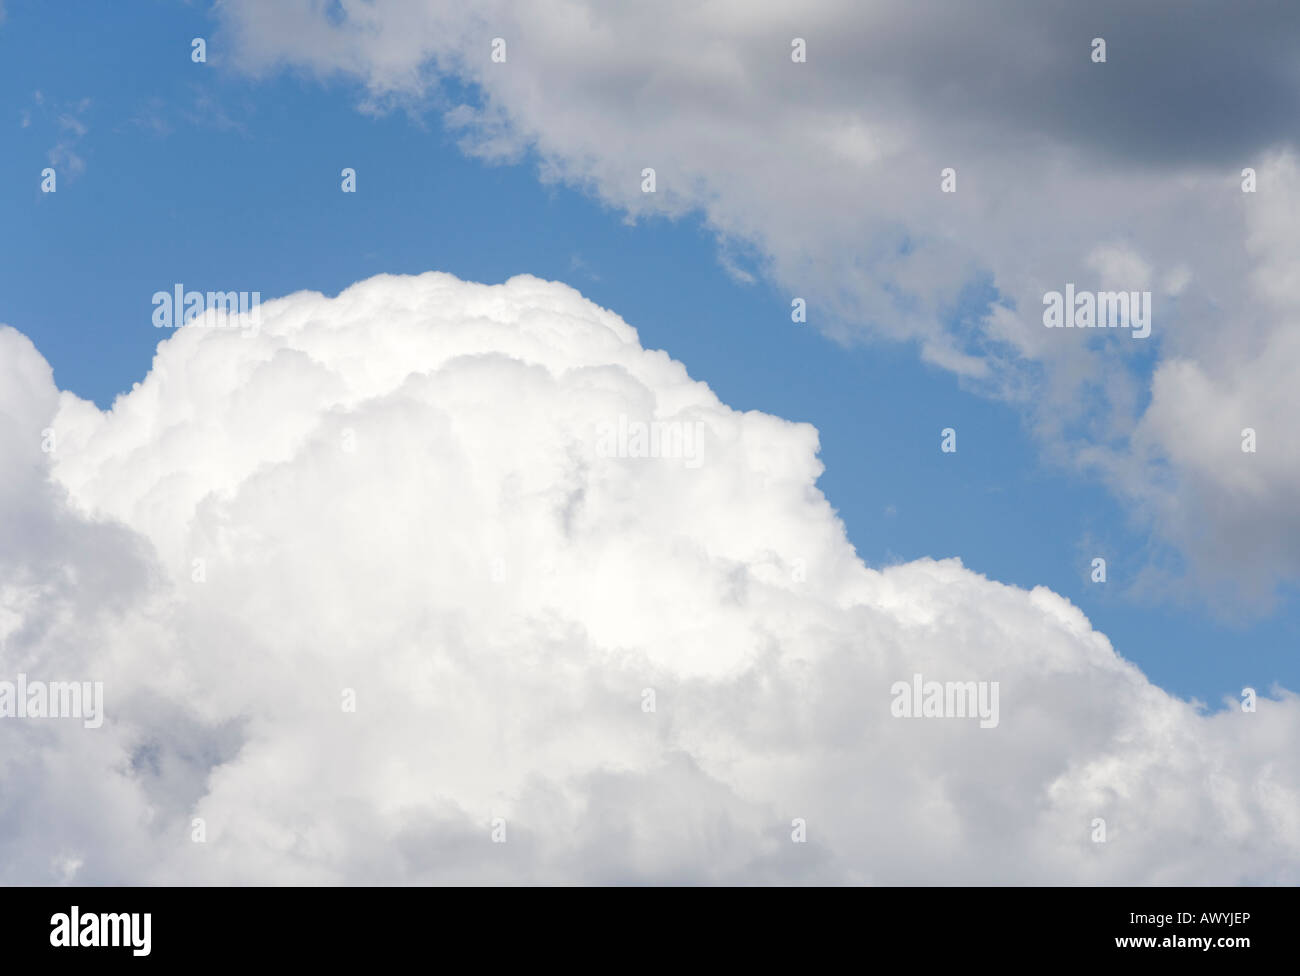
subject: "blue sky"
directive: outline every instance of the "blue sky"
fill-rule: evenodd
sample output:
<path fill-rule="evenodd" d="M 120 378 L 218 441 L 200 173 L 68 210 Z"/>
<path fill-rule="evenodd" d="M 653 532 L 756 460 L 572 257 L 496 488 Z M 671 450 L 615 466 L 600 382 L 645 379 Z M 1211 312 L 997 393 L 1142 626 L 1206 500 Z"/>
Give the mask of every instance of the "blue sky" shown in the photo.
<path fill-rule="evenodd" d="M 980 574 L 1022 586 L 1045 585 L 1074 601 L 1119 650 L 1166 690 L 1216 704 L 1246 685 L 1300 687 L 1300 606 L 1292 594 L 1265 618 L 1230 623 L 1209 615 L 1195 595 L 1154 605 L 1125 593 L 1127 582 L 1158 549 L 1103 486 L 1045 465 L 1016 410 L 962 390 L 951 376 L 921 363 L 913 345 L 879 342 L 845 349 L 789 317 L 789 295 L 762 278 L 744 285 L 724 269 L 713 237 L 696 218 L 629 222 L 573 188 L 540 183 L 535 159 L 493 166 L 465 157 L 434 114 L 358 112 L 362 92 L 350 83 L 326 84 L 287 73 L 256 80 L 224 70 L 215 46 L 205 66 L 190 62 L 190 38 L 215 34 L 203 9 L 159 2 L 109 14 L 102 3 L 34 4 L 10 1 L 0 36 L 0 118 L 8 135 L 0 161 L 0 320 L 27 334 L 53 367 L 58 385 L 104 406 L 146 373 L 161 333 L 150 326 L 151 295 L 178 282 L 200 289 L 257 289 L 266 298 L 308 288 L 331 294 L 371 274 L 443 270 L 468 280 L 498 282 L 520 272 L 565 281 L 638 328 L 644 346 L 664 348 L 730 405 L 812 423 L 821 431 L 824 491 L 843 519 L 851 539 L 868 564 L 956 555 Z M 61 145 L 57 194 L 40 193 L 40 172 Z M 1106 556 L 1110 582 L 1100 587 L 1088 578 L 1091 556 Z M 958 454 L 940 454 L 939 431 L 948 425 L 958 429 Z M 359 193 L 339 192 L 340 169 L 357 169 Z"/>

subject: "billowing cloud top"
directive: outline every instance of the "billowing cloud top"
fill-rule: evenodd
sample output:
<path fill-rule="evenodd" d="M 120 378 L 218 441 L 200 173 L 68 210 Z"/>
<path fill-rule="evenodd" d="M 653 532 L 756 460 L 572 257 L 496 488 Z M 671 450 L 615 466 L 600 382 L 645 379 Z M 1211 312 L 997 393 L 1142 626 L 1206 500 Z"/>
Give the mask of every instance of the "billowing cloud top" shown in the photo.
<path fill-rule="evenodd" d="M 875 0 L 613 3 L 602 0 L 380 0 L 352 2 L 226 0 L 219 8 L 228 59 L 256 74 L 281 66 L 358 81 L 366 108 L 399 103 L 437 108 L 468 151 L 493 159 L 537 158 L 543 178 L 577 185 L 633 216 L 698 214 L 719 239 L 726 263 L 745 255 L 750 269 L 809 302 L 808 323 L 848 342 L 868 334 L 906 340 L 968 386 L 1018 404 L 1048 455 L 1108 484 L 1165 550 L 1152 566 L 1150 591 L 1188 592 L 1232 614 L 1267 610 L 1279 583 L 1300 581 L 1300 443 L 1292 432 L 1300 410 L 1296 220 L 1300 212 L 1298 31 L 1292 0 L 1260 1 L 1248 13 L 1214 0 L 1189 0 L 1177 8 L 1117 0 L 1072 4 L 987 0 L 978 4 Z M 1151 292 L 1151 333 L 1146 340 L 1042 328 L 1043 297 L 1070 282 L 1087 291 Z M 1258 453 L 1240 451 L 1243 428 L 1258 433 Z M 656 170 L 656 191 L 643 193 L 643 169 Z"/>
<path fill-rule="evenodd" d="M 97 729 L 72 720 L 0 718 L 0 878 L 7 882 L 825 881 L 830 882 L 1296 882 L 1300 875 L 1299 706 L 1291 693 L 1209 715 L 1156 689 L 1063 597 L 995 584 L 949 559 L 872 570 L 860 562 L 819 490 L 816 430 L 763 414 L 733 412 L 664 353 L 642 349 L 634 329 L 565 286 L 522 276 L 492 288 L 429 274 L 368 279 L 332 299 L 306 292 L 263 304 L 258 324 L 201 319 L 162 342 L 148 377 L 106 412 L 54 387 L 49 366 L 19 332 L 0 328 L 0 532 L 0 680 L 103 681 L 105 722 Z M 897 685 L 921 681 L 997 683 L 996 720 L 899 718 Z"/>

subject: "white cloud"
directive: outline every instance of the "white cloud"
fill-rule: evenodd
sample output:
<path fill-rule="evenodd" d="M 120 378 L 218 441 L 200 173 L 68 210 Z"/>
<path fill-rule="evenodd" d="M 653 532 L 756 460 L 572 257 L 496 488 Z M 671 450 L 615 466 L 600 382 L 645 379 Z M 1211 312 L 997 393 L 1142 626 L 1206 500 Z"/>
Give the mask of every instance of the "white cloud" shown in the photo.
<path fill-rule="evenodd" d="M 47 118 L 54 113 L 52 122 L 57 131 L 57 141 L 46 153 L 46 158 L 51 165 L 72 175 L 79 175 L 85 172 L 86 162 L 79 152 L 81 141 L 90 130 L 81 117 L 91 108 L 91 98 L 85 97 L 74 103 L 65 104 L 50 100 L 40 91 L 35 91 L 33 97 L 36 108 Z M 21 128 L 28 128 L 31 123 L 31 112 L 25 109 L 22 114 Z"/>
<path fill-rule="evenodd" d="M 1146 487 L 1157 478 L 1172 479 L 1189 521 L 1209 524 L 1221 540 L 1234 538 L 1235 524 L 1181 461 L 1200 429 L 1145 417 L 1150 352 L 1162 363 L 1191 362 L 1231 397 L 1249 397 L 1265 382 L 1288 416 L 1300 415 L 1300 393 L 1245 350 L 1292 354 L 1290 315 L 1262 300 L 1256 278 L 1276 282 L 1295 298 L 1295 248 L 1285 246 L 1286 268 L 1250 244 L 1300 195 L 1291 122 L 1297 110 L 1294 19 L 1269 11 L 1245 20 L 1220 5 L 1200 4 L 1184 29 L 1142 5 L 1103 1 L 1085 10 L 1058 5 L 953 5 L 922 17 L 908 0 L 862 2 L 661 4 L 653 10 L 592 0 L 343 3 L 341 17 L 305 0 L 272 5 L 232 0 L 220 8 L 240 64 L 257 73 L 285 64 L 362 81 L 367 108 L 432 98 L 472 153 L 513 160 L 535 150 L 543 177 L 579 185 L 632 215 L 700 213 L 719 237 L 724 268 L 733 242 L 758 249 L 765 273 L 790 293 L 810 299 L 811 321 L 845 341 L 873 335 L 916 341 L 923 356 L 973 387 L 1021 402 L 1051 457 L 1068 459 L 1103 477 L 1195 564 L 1194 580 L 1225 576 L 1222 562 L 1192 541 Z M 1071 281 L 1095 291 L 1095 277 L 1134 291 L 1160 280 L 1150 341 L 1113 335 L 1101 343 L 1041 326 L 1041 297 Z M 1265 533 L 1251 531 L 1226 552 L 1243 598 L 1262 601 L 1277 580 L 1300 578 L 1300 533 L 1257 543 Z M 988 275 L 1010 305 L 992 307 L 978 329 L 954 328 L 952 314 L 965 286 Z M 1252 509 L 1258 527 L 1289 516 L 1300 470 L 1288 461 Z M 449 104 L 436 82 L 447 74 L 476 86 L 481 104 Z M 1110 60 L 1099 66 L 1088 58 L 1098 22 L 1106 24 Z M 1242 194 L 1239 171 L 1248 164 L 1261 172 L 1258 195 Z M 646 165 L 657 169 L 658 192 L 642 194 L 639 174 Z M 957 169 L 957 193 L 940 193 L 940 170 Z M 807 39 L 808 63 L 790 61 L 792 37 Z M 508 41 L 508 61 L 491 62 L 491 38 Z"/>
<path fill-rule="evenodd" d="M 1085 264 L 1098 275 L 1098 282 L 1101 288 L 1134 291 L 1144 291 L 1150 286 L 1151 268 L 1135 251 L 1123 244 L 1101 245 L 1088 255 Z"/>
<path fill-rule="evenodd" d="M 332 299 L 306 292 L 263 304 L 258 335 L 189 326 L 162 343 L 149 376 L 105 413 L 54 386 L 49 368 L 21 334 L 0 329 L 0 406 L 6 463 L 1 478 L 3 672 L 105 681 L 108 719 L 102 729 L 1 718 L 0 877 L 9 882 L 580 880 L 584 881 L 1115 882 L 1217 883 L 1300 880 L 1299 702 L 1290 693 L 1209 716 L 1153 687 L 1061 596 L 996 584 L 947 559 L 873 570 L 860 563 L 817 482 L 816 430 L 767 415 L 732 411 L 665 354 L 640 348 L 634 329 L 565 286 L 523 276 L 491 288 L 431 274 L 368 279 Z M 1000 682 L 1000 724 L 890 718 L 890 685 L 919 673 L 936 680 Z M 702 462 L 600 455 L 597 427 L 620 416 L 704 424 Z M 794 817 L 807 819 L 808 844 L 790 842 Z M 491 843 L 491 821 L 506 818 L 508 843 Z M 206 819 L 207 843 L 191 842 L 191 818 Z M 1107 820 L 1107 843 L 1091 842 L 1096 817 Z M 356 690 L 356 714 L 341 710 L 343 688 Z M 39 449 L 47 427 L 57 434 L 53 456 Z M 644 688 L 656 691 L 656 712 L 642 711 Z"/>

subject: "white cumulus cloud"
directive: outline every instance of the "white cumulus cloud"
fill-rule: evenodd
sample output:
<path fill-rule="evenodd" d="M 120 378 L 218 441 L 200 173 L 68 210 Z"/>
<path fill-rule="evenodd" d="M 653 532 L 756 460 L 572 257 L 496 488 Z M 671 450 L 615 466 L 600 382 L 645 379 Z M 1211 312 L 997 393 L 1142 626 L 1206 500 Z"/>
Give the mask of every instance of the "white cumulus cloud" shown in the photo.
<path fill-rule="evenodd" d="M 1060 595 L 1000 585 L 945 559 L 874 570 L 861 563 L 816 482 L 821 469 L 813 427 L 727 407 L 664 352 L 642 349 L 633 328 L 565 286 L 523 276 L 490 288 L 435 274 L 367 279 L 334 298 L 303 292 L 263 304 L 257 334 L 191 324 L 163 341 L 147 378 L 105 412 L 54 386 L 49 366 L 19 332 L 0 328 L 0 531 L 0 679 L 103 680 L 107 718 L 99 730 L 70 721 L 0 718 L 0 879 L 9 882 L 432 882 L 445 881 L 1017 883 L 1293 883 L 1300 879 L 1300 704 L 1289 691 L 1260 689 L 1259 710 L 1206 713 L 1157 689 Z M 921 673 L 927 680 L 999 682 L 997 727 L 966 719 L 902 719 L 891 716 L 891 685 Z M 620 423 L 701 425 L 695 459 L 600 449 L 601 431 Z M 795 819 L 806 822 L 807 843 L 792 842 Z"/>

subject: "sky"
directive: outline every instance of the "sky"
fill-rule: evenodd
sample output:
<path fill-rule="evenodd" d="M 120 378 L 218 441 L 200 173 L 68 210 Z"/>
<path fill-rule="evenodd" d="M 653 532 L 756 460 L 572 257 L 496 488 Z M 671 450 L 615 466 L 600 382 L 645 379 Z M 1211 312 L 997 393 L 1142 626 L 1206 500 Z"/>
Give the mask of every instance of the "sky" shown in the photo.
<path fill-rule="evenodd" d="M 870 569 L 910 579 L 927 560 L 959 559 L 966 571 L 945 581 L 956 601 L 969 585 L 1052 591 L 1171 702 L 1189 703 L 1192 725 L 1238 714 L 1243 687 L 1289 703 L 1300 682 L 1300 516 L 1294 507 L 1300 451 L 1296 436 L 1295 248 L 1287 219 L 1300 205 L 1292 126 L 1299 87 L 1284 41 L 1297 29 L 1276 4 L 1242 24 L 1213 5 L 1195 3 L 1179 22 L 1102 3 L 1087 18 L 1060 5 L 1001 4 L 978 25 L 954 5 L 930 28 L 900 4 L 814 4 L 798 15 L 776 5 L 672 7 L 672 15 L 580 3 L 486 4 L 469 15 L 447 4 L 167 3 L 45 5 L 8 0 L 0 26 L 0 227 L 0 321 L 25 335 L 51 369 L 68 429 L 115 431 L 52 469 L 75 509 L 127 525 L 185 564 L 182 522 L 147 514 L 131 465 L 186 481 L 185 467 L 262 477 L 240 450 L 192 456 L 168 436 L 208 437 L 202 407 L 239 393 L 178 334 L 166 374 L 151 296 L 174 286 L 258 292 L 265 303 L 303 291 L 337 296 L 372 276 L 436 273 L 496 286 L 522 275 L 564 284 L 636 330 L 640 350 L 661 350 L 747 425 L 763 415 L 805 425 L 770 434 L 826 499 L 814 535 L 839 518 L 847 547 Z M 1067 282 L 1154 292 L 1152 337 L 1042 329 L 1039 297 Z M 406 388 L 359 375 L 426 365 L 373 335 L 340 370 L 334 409 Z M 286 400 L 250 399 L 266 420 L 315 408 L 316 385 L 273 356 Z M 350 306 L 298 295 L 267 318 L 288 336 L 306 312 L 349 322 Z M 507 298 L 578 323 L 592 315 L 566 293 L 545 298 Z M 593 640 L 635 641 L 635 631 L 572 610 Z M 202 737 L 235 735 L 221 700 L 206 702 Z M 708 764 L 689 750 L 676 775 L 691 783 Z M 1259 456 L 1239 451 L 1242 426 L 1260 430 Z M 1244 165 L 1262 174 L 1255 198 L 1239 190 Z M 381 317 L 394 301 L 370 290 L 361 303 Z M 103 863 L 98 877 L 139 877 L 125 863 Z M 791 62 L 790 37 L 807 37 L 808 62 Z M 779 529 L 750 524 L 726 548 Z M 456 287 L 448 307 L 473 307 L 476 293 Z M 656 166 L 657 193 L 641 192 L 642 167 Z M 957 193 L 940 193 L 943 167 L 956 167 Z M 1088 56 L 1098 33 L 1109 40 L 1106 63 Z M 578 861 L 538 853 L 534 871 Z M 534 337 L 512 337 L 497 353 L 533 348 Z M 791 321 L 793 297 L 807 298 L 807 322 Z M 340 192 L 343 168 L 356 169 L 357 192 Z M 492 37 L 509 44 L 505 63 L 490 60 Z M 177 375 L 191 376 L 193 403 L 171 384 Z M 689 508 L 686 490 L 664 486 L 664 498 Z M 956 429 L 957 452 L 940 451 L 942 430 Z M 57 171 L 57 192 L 41 192 L 44 168 Z M 192 61 L 192 38 L 206 40 L 206 62 Z M 1010 642 L 1031 655 L 1033 627 Z M 1094 557 L 1106 559 L 1106 582 L 1092 580 Z M 1036 54 L 1007 66 L 1006 46 Z M 642 378 L 662 398 L 674 382 Z M 827 630 L 858 626 L 847 610 Z M 259 339 L 230 355 L 256 359 Z M 483 465 L 507 461 L 485 445 Z"/>
<path fill-rule="evenodd" d="M 880 341 L 846 347 L 816 332 L 817 307 L 804 326 L 790 321 L 788 296 L 769 281 L 740 282 L 727 271 L 714 237 L 696 214 L 633 223 L 576 188 L 542 183 L 535 157 L 493 166 L 465 156 L 435 113 L 359 113 L 358 92 L 342 81 L 319 83 L 289 73 L 258 82 L 230 71 L 215 47 L 206 65 L 191 63 L 189 39 L 214 33 L 216 18 L 201 5 L 142 4 L 137 16 L 109 20 L 74 2 L 51 10 L 11 4 L 3 35 L 3 111 L 11 126 L 11 151 L 4 155 L 6 225 L 26 227 L 31 236 L 6 235 L 3 244 L 3 320 L 30 335 L 55 369 L 59 385 L 106 407 L 146 373 L 159 335 L 151 326 L 152 295 L 179 282 L 206 290 L 240 282 L 268 297 L 306 288 L 334 294 L 368 274 L 443 270 L 473 281 L 500 282 L 519 272 L 568 282 L 638 327 L 647 346 L 665 349 L 736 408 L 763 410 L 818 426 L 827 471 L 821 482 L 863 558 L 874 566 L 913 558 L 957 556 L 978 573 L 1023 586 L 1045 585 L 1070 598 L 1163 688 L 1216 706 L 1245 687 L 1300 686 L 1300 604 L 1291 585 L 1268 614 L 1209 607 L 1191 587 L 1177 583 L 1155 598 L 1138 586 L 1144 568 L 1173 559 L 1096 477 L 1080 476 L 1042 455 L 1017 411 L 968 391 L 917 356 L 914 344 Z M 72 158 L 56 195 L 39 193 L 40 173 L 61 145 Z M 952 319 L 980 314 L 987 294 L 975 285 Z M 959 450 L 952 457 L 939 454 L 940 431 L 959 422 Z M 338 191 L 344 166 L 356 168 L 361 188 L 354 197 Z M 1091 582 L 1093 557 L 1107 559 L 1107 583 Z"/>

